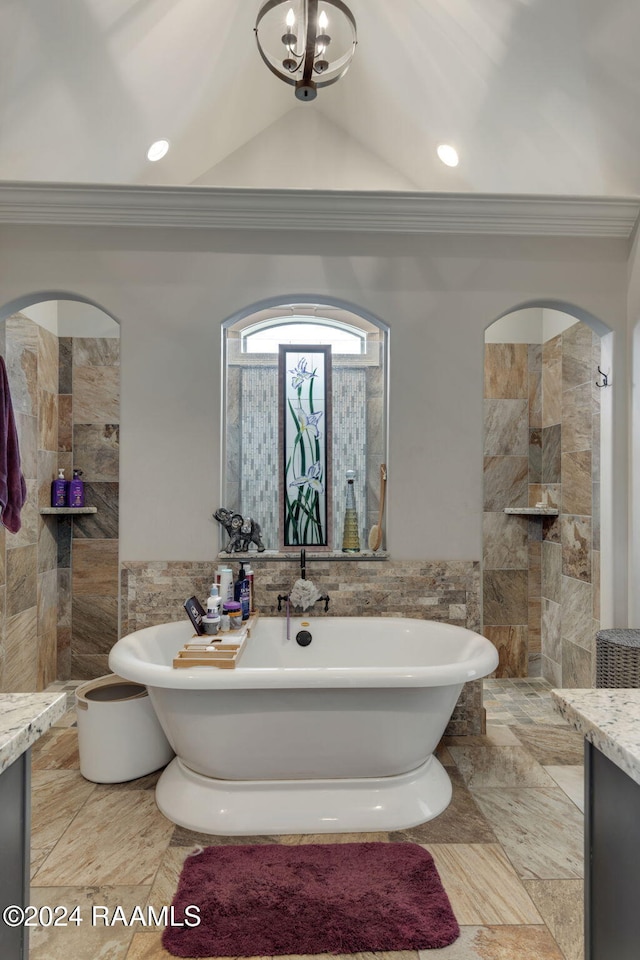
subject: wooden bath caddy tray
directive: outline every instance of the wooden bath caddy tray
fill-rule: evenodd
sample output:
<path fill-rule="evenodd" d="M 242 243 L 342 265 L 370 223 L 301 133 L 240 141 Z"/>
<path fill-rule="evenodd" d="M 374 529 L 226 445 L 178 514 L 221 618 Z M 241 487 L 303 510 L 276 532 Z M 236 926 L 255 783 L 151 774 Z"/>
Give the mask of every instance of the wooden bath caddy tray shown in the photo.
<path fill-rule="evenodd" d="M 205 645 L 202 637 L 195 635 L 193 640 L 198 642 L 186 643 L 173 660 L 173 668 L 187 668 L 195 666 L 209 666 L 224 669 L 231 669 L 235 668 L 245 648 L 247 639 L 258 618 L 258 614 L 253 614 L 241 629 L 235 633 L 225 633 L 218 639 L 210 638 L 209 642 Z"/>

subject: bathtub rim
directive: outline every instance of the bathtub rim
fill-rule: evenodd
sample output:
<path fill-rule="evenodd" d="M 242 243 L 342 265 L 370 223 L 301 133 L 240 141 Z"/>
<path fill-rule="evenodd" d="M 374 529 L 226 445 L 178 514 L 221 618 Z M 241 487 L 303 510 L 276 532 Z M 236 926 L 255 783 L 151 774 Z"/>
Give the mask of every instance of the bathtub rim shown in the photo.
<path fill-rule="evenodd" d="M 150 686 L 180 690 L 233 689 L 258 689 L 266 687 L 273 689 L 304 688 L 312 689 L 362 687 L 421 687 L 454 685 L 480 679 L 494 671 L 498 664 L 498 652 L 490 640 L 467 628 L 418 618 L 376 618 L 392 626 L 404 622 L 431 625 L 448 634 L 453 631 L 470 636 L 476 648 L 466 660 L 455 661 L 442 665 L 355 666 L 285 667 L 243 667 L 241 660 L 236 669 L 221 670 L 207 666 L 175 669 L 170 665 L 160 664 L 142 658 L 137 642 L 158 632 L 175 628 L 178 634 L 176 649 L 191 636 L 191 625 L 178 621 L 147 627 L 122 637 L 114 646 L 109 655 L 109 667 L 115 673 L 127 679 Z M 363 620 L 370 619 L 339 617 L 340 621 L 352 619 Z M 269 621 L 278 621 L 283 618 L 265 617 Z M 252 636 L 247 643 L 260 639 Z"/>

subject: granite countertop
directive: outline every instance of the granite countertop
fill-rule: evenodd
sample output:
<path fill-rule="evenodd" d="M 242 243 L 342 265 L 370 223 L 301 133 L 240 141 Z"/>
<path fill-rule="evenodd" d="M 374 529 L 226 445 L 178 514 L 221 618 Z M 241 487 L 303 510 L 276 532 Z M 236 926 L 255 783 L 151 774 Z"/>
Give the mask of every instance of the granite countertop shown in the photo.
<path fill-rule="evenodd" d="M 640 784 L 640 688 L 627 689 L 560 689 L 551 691 L 552 700 L 562 716 L 590 742 L 638 784 Z"/>
<path fill-rule="evenodd" d="M 34 743 L 66 712 L 67 706 L 66 694 L 62 692 L 43 692 L 41 693 L 0 693 L 0 773 L 23 754 Z"/>

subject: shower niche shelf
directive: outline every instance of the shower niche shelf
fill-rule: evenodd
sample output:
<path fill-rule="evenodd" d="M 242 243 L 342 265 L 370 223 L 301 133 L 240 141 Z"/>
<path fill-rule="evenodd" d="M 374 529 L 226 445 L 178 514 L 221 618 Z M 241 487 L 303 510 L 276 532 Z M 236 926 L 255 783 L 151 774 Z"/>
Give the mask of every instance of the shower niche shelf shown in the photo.
<path fill-rule="evenodd" d="M 548 507 L 516 507 L 514 508 L 504 508 L 504 513 L 510 515 L 533 516 L 533 517 L 538 516 L 542 517 L 549 516 L 558 516 L 560 511 L 556 508 Z"/>
<path fill-rule="evenodd" d="M 68 515 L 91 514 L 97 513 L 97 507 L 93 506 L 87 506 L 83 507 L 44 507 L 39 509 L 39 513 L 42 515 Z"/>

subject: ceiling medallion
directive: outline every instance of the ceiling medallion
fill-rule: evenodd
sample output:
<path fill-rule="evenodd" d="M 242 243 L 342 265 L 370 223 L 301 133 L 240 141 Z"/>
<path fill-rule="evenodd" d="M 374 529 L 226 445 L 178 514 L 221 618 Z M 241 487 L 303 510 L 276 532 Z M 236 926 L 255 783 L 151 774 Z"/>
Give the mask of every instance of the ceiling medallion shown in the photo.
<path fill-rule="evenodd" d="M 357 42 L 356 23 L 352 13 L 342 0 L 265 0 L 259 11 L 255 28 L 256 40 L 261 57 L 271 72 L 285 82 L 295 87 L 295 97 L 307 102 L 316 98 L 318 88 L 333 84 L 345 74 L 353 57 Z"/>

